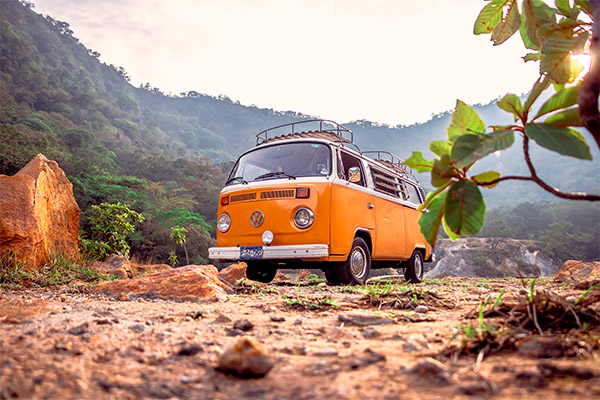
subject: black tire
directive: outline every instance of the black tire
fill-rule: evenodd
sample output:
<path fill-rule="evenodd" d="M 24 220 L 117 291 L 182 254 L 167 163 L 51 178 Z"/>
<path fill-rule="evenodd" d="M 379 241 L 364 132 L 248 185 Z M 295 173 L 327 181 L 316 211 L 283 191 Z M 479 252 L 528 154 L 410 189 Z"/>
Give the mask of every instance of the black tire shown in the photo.
<path fill-rule="evenodd" d="M 335 273 L 337 280 L 340 284 L 364 284 L 368 278 L 370 272 L 371 258 L 369 249 L 365 241 L 361 237 L 356 237 L 353 242 L 351 250 L 347 260 L 345 262 L 338 264 L 335 268 Z"/>
<path fill-rule="evenodd" d="M 423 278 L 424 268 L 422 251 L 415 250 L 412 255 L 410 259 L 406 262 L 406 266 L 404 270 L 404 274 L 406 282 L 415 283 L 420 283 Z"/>
<path fill-rule="evenodd" d="M 333 285 L 337 285 L 340 283 L 337 276 L 337 271 L 333 263 L 330 267 L 325 269 L 324 271 L 326 279 L 328 284 Z"/>
<path fill-rule="evenodd" d="M 246 277 L 251 280 L 266 283 L 270 283 L 274 278 L 277 272 L 277 268 L 275 266 L 264 263 L 253 261 L 249 262 L 247 261 Z"/>

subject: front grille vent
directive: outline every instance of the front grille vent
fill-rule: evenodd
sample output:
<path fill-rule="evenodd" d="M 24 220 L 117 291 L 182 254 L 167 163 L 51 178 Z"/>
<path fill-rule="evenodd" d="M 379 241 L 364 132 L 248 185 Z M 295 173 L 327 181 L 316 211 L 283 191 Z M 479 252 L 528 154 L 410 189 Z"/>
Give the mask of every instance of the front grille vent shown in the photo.
<path fill-rule="evenodd" d="M 295 196 L 295 190 L 293 189 L 285 189 L 283 190 L 276 190 L 261 192 L 261 199 L 287 198 L 294 198 Z"/>
<path fill-rule="evenodd" d="M 249 193 L 234 195 L 231 196 L 230 201 L 231 203 L 236 202 L 252 200 L 256 200 L 256 192 L 251 192 L 253 193 Z"/>

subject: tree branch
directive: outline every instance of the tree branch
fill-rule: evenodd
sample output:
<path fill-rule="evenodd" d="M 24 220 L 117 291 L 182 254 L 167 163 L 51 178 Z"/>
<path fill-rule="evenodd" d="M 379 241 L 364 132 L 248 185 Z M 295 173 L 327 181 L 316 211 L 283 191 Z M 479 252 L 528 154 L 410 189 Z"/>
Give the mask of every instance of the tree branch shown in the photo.
<path fill-rule="evenodd" d="M 600 195 L 592 195 L 584 193 L 574 193 L 564 192 L 551 186 L 539 178 L 531 161 L 529 153 L 529 138 L 525 135 L 523 135 L 523 150 L 526 163 L 531 173 L 531 177 L 517 176 L 507 176 L 484 182 L 472 181 L 479 186 L 490 186 L 502 181 L 509 180 L 521 180 L 532 181 L 539 185 L 542 188 L 555 196 L 565 199 L 574 200 L 600 201 Z"/>
<path fill-rule="evenodd" d="M 600 113 L 598 107 L 598 98 L 600 94 L 600 0 L 591 0 L 590 3 L 592 13 L 593 25 L 593 30 L 590 48 L 591 61 L 590 68 L 582 83 L 578 96 L 579 114 L 581 122 L 593 136 L 599 148 L 600 146 Z"/>

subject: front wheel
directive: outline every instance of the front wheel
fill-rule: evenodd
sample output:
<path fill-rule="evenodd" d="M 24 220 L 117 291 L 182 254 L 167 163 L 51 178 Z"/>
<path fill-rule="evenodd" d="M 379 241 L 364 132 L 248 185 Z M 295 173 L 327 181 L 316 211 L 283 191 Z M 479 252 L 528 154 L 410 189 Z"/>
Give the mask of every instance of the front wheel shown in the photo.
<path fill-rule="evenodd" d="M 358 237 L 354 239 L 350 253 L 346 261 L 336 266 L 335 271 L 337 281 L 342 284 L 363 284 L 367 279 L 370 272 L 371 260 L 370 252 L 367 244 L 362 238 Z"/>
<path fill-rule="evenodd" d="M 254 261 L 255 262 L 247 262 L 246 275 L 248 279 L 260 282 L 266 283 L 270 283 L 274 278 L 277 272 L 277 268 L 268 264 Z"/>
<path fill-rule="evenodd" d="M 415 250 L 412 255 L 410 259 L 406 262 L 406 266 L 404 271 L 404 275 L 407 282 L 414 283 L 418 283 L 422 282 L 424 270 L 423 265 L 423 257 L 421 251 Z"/>

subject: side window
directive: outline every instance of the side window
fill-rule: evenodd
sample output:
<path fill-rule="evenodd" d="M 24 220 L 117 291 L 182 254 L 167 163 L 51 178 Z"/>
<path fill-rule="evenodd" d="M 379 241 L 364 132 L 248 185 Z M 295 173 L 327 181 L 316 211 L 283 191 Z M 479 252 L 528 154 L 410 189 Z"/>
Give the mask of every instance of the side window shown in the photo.
<path fill-rule="evenodd" d="M 416 186 L 410 183 L 405 183 L 405 185 L 408 189 L 408 198 L 407 200 L 413 203 L 417 204 L 421 204 L 422 202 L 421 196 Z"/>
<path fill-rule="evenodd" d="M 371 172 L 376 192 L 377 191 L 398 198 L 405 199 L 402 195 L 402 182 L 398 182 L 394 176 L 381 170 L 371 167 Z"/>
<path fill-rule="evenodd" d="M 354 167 L 358 167 L 360 171 L 360 180 L 354 183 L 361 186 L 365 186 L 364 170 L 363 170 L 360 159 L 353 156 L 342 151 L 341 154 L 341 164 L 343 175 L 343 179 L 349 180 L 350 174 L 349 170 Z"/>

